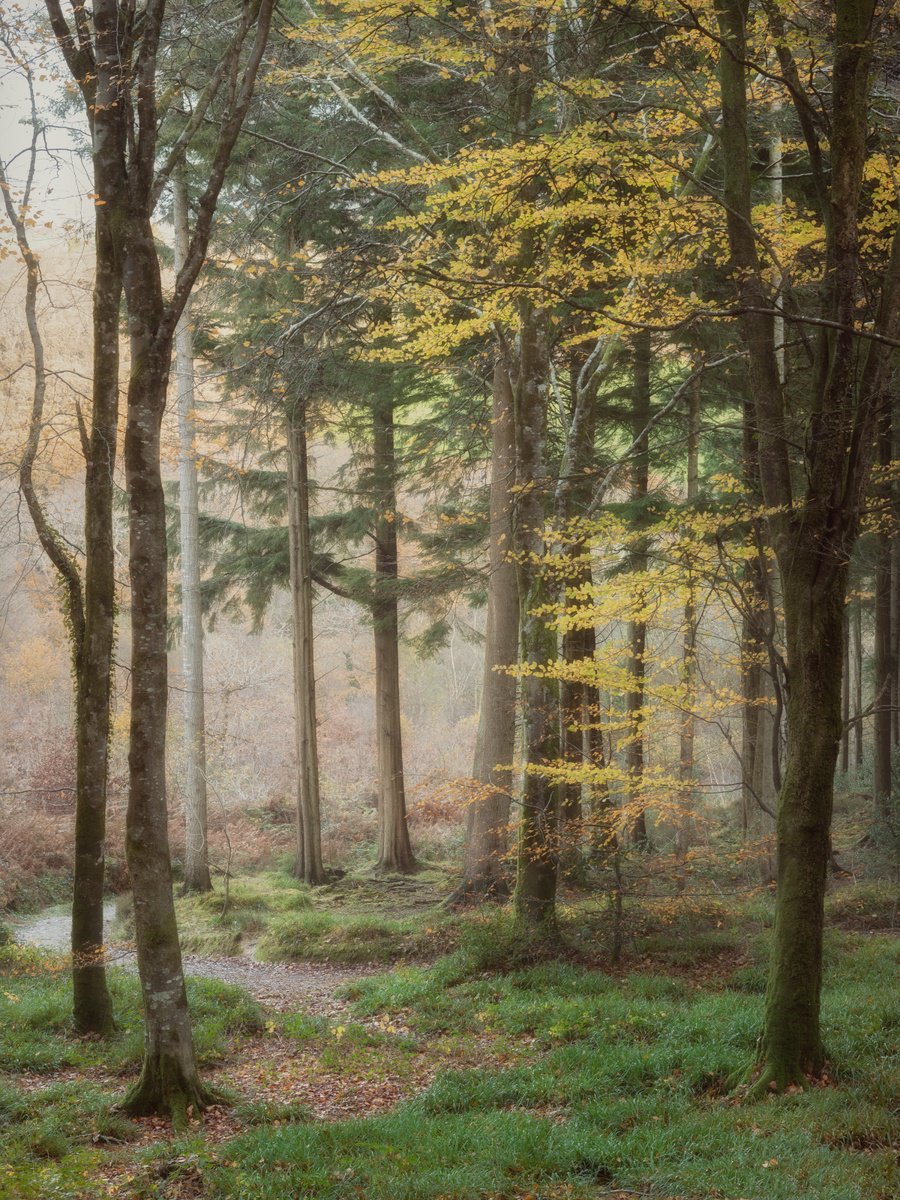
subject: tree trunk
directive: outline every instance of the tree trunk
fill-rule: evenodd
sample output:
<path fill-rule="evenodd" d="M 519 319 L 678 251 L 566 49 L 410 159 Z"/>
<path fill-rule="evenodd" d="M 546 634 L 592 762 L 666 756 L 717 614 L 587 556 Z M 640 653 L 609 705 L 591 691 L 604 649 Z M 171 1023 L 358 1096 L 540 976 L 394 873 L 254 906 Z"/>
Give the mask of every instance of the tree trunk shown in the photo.
<path fill-rule="evenodd" d="M 393 402 L 389 395 L 380 395 L 373 404 L 373 429 L 374 475 L 378 513 L 375 526 L 375 596 L 373 604 L 376 687 L 376 726 L 379 785 L 379 827 L 377 871 L 411 873 L 416 866 L 411 847 L 407 823 L 402 748 L 399 654 L 399 621 L 397 591 L 398 559 Z"/>
<path fill-rule="evenodd" d="M 644 735 L 645 663 L 647 636 L 646 620 L 639 616 L 629 622 L 629 687 L 626 698 L 629 731 L 625 759 L 628 782 L 628 802 L 632 818 L 631 834 L 636 847 L 645 848 L 649 847 L 643 792 L 644 758 Z M 650 420 L 650 358 L 651 350 L 649 333 L 642 332 L 635 336 L 632 423 L 632 438 L 638 442 L 633 459 L 631 495 L 632 502 L 641 505 L 647 499 L 649 484 L 649 436 L 643 434 Z M 631 569 L 635 578 L 636 603 L 641 607 L 643 594 L 639 579 L 640 574 L 647 570 L 648 548 L 645 538 L 635 542 L 631 555 Z M 639 525 L 643 524 L 644 516 L 642 510 L 637 517 Z"/>
<path fill-rule="evenodd" d="M 515 434 L 512 391 L 507 368 L 499 359 L 494 368 L 491 459 L 489 573 L 483 684 L 472 778 L 481 786 L 468 808 L 463 879 L 450 900 L 453 905 L 475 904 L 509 895 L 503 861 L 507 843 L 514 752 L 517 680 L 510 670 L 518 660 L 518 600 L 515 565 L 511 558 L 513 529 L 511 487 L 515 465 Z"/>
<path fill-rule="evenodd" d="M 19 486 L 43 550 L 59 576 L 70 641 L 75 687 L 76 784 L 74 881 L 72 915 L 73 1018 L 77 1033 L 104 1035 L 113 1029 L 112 1005 L 106 982 L 103 952 L 103 908 L 107 771 L 115 601 L 113 524 L 113 494 L 117 432 L 119 339 L 118 320 L 122 292 L 121 270 L 111 225 L 119 217 L 118 192 L 106 185 L 110 154 L 115 159 L 120 122 L 109 106 L 93 118 L 94 130 L 105 121 L 104 153 L 95 156 L 95 181 L 110 201 L 97 209 L 93 322 L 94 335 L 91 429 L 89 434 L 78 414 L 85 469 L 85 566 L 83 579 L 76 558 L 49 520 L 34 483 L 34 468 L 43 434 L 47 376 L 44 344 L 37 312 L 37 299 L 41 284 L 40 261 L 31 249 L 25 215 L 28 206 L 14 202 L 5 167 L 0 160 L 0 187 L 7 216 L 16 236 L 18 249 L 26 269 L 25 316 L 33 352 L 34 383 L 27 439 L 19 466 Z M 97 81 L 98 94 L 109 96 L 110 80 L 105 68 Z M 38 142 L 32 142 L 32 169 Z M 37 115 L 33 114 L 35 136 L 38 132 Z"/>
<path fill-rule="evenodd" d="M 198 1111 L 210 1100 L 197 1073 L 174 906 L 168 834 L 165 765 L 167 698 L 167 554 L 165 508 L 160 466 L 160 435 L 171 357 L 171 341 L 155 337 L 163 318 L 161 282 L 150 220 L 139 214 L 129 222 L 125 282 L 131 338 L 131 362 L 125 440 L 125 458 L 129 516 L 132 648 L 129 798 L 126 821 L 126 851 L 134 898 L 135 926 L 145 1025 L 144 1055 L 141 1076 L 124 1103 L 131 1113 L 165 1113 L 182 1122 L 189 1106 Z"/>
<path fill-rule="evenodd" d="M 877 534 L 877 551 L 875 592 L 874 721 L 873 786 L 876 816 L 880 822 L 886 822 L 890 813 L 892 764 L 892 695 L 895 685 L 895 666 L 892 659 L 892 541 L 890 531 L 880 530 Z M 892 441 L 890 416 L 884 414 L 879 439 L 879 458 L 881 467 L 887 470 L 891 461 Z M 891 484 L 879 482 L 877 489 L 879 499 L 885 510 L 881 520 L 890 521 Z"/>
<path fill-rule="evenodd" d="M 680 869 L 679 879 L 683 878 L 683 868 L 689 847 L 693 824 L 695 757 L 696 654 L 698 629 L 694 573 L 688 563 L 688 592 L 683 615 L 682 684 L 684 692 L 682 721 L 680 734 L 679 779 L 682 789 L 680 811 L 677 818 L 675 840 L 675 857 Z M 695 503 L 699 494 L 700 382 L 698 378 L 689 395 L 688 405 L 686 502 L 689 506 Z"/>
<path fill-rule="evenodd" d="M 890 653 L 892 667 L 891 688 L 892 747 L 900 746 L 900 540 L 894 531 L 891 537 L 891 645 Z M 894 457 L 900 457 L 896 452 Z"/>
<path fill-rule="evenodd" d="M 850 613 L 848 607 L 844 614 L 843 643 L 842 698 L 841 772 L 845 777 L 849 771 L 850 755 L 850 703 L 851 681 L 850 634 Z"/>
<path fill-rule="evenodd" d="M 191 305 L 187 301 L 177 327 L 175 341 L 179 441 L 179 488 L 182 621 L 182 654 L 184 685 L 185 807 L 185 830 L 184 893 L 208 892 L 212 887 L 209 865 L 208 838 L 203 637 L 199 548 L 199 506 L 194 417 L 194 350 L 191 326 Z M 176 272 L 183 267 L 188 248 L 188 198 L 183 167 L 174 174 L 173 185 Z"/>
<path fill-rule="evenodd" d="M 312 566 L 309 521 L 309 486 L 305 404 L 299 401 L 288 411 L 288 514 L 290 557 L 290 584 L 292 601 L 295 726 L 297 765 L 297 852 L 295 876 L 312 885 L 318 885 L 326 881 L 322 863 L 313 618 Z"/>
<path fill-rule="evenodd" d="M 103 907 L 109 740 L 116 605 L 113 519 L 115 466 L 117 442 L 119 367 L 119 320 L 122 292 L 122 271 L 110 224 L 118 215 L 97 214 L 93 314 L 93 362 L 92 421 L 85 475 L 85 584 L 84 637 L 76 683 L 76 773 L 75 860 L 72 920 L 74 1026 L 79 1033 L 107 1033 L 113 1026 L 112 1004 L 106 982 L 103 958 Z"/>
<path fill-rule="evenodd" d="M 559 850 L 558 841 L 559 786 L 548 779 L 543 768 L 559 760 L 559 689 L 555 680 L 541 672 L 557 660 L 557 634 L 537 610 L 552 602 L 555 590 L 546 582 L 540 560 L 544 552 L 546 465 L 545 461 L 547 348 L 542 319 L 527 300 L 520 304 L 520 348 L 515 392 L 517 508 L 515 518 L 521 654 L 524 673 L 522 684 L 523 728 L 523 778 L 515 902 L 517 916 L 532 926 L 548 926 L 554 922 Z"/>
<path fill-rule="evenodd" d="M 790 690 L 788 713 L 790 736 L 786 768 L 778 809 L 778 883 L 774 945 L 767 995 L 764 1043 L 765 1068 L 757 1086 L 762 1092 L 772 1084 L 778 1091 L 820 1073 L 824 1060 L 819 1021 L 825 888 L 829 856 L 834 773 L 840 736 L 840 686 L 846 570 L 835 569 L 826 587 L 816 585 L 819 563 L 814 554 L 800 552 L 786 572 L 783 587 Z"/>
<path fill-rule="evenodd" d="M 858 599 L 853 609 L 854 673 L 855 765 L 857 770 L 862 768 L 864 761 L 863 712 L 863 650 L 862 627 L 862 600 Z"/>

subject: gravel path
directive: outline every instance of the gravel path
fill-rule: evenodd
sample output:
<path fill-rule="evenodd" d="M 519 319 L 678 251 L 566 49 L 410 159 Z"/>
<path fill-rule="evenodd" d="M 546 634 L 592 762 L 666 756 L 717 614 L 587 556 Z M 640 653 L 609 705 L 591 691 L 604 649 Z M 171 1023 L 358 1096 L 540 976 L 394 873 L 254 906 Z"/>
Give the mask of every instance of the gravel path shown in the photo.
<path fill-rule="evenodd" d="M 246 956 L 213 958 L 185 955 L 183 959 L 185 972 L 189 976 L 218 979 L 242 987 L 263 1004 L 281 1010 L 307 1007 L 322 1015 L 333 1015 L 346 1010 L 346 1002 L 337 997 L 336 992 L 346 984 L 384 969 L 376 966 L 363 964 L 350 966 L 312 963 L 262 963 Z M 12 924 L 17 942 L 65 953 L 70 945 L 71 915 L 65 907 L 56 907 Z M 137 965 L 133 949 L 112 943 L 107 946 L 107 961 L 134 971 Z M 115 916 L 115 902 L 109 900 L 104 907 L 105 929 L 107 933 Z"/>

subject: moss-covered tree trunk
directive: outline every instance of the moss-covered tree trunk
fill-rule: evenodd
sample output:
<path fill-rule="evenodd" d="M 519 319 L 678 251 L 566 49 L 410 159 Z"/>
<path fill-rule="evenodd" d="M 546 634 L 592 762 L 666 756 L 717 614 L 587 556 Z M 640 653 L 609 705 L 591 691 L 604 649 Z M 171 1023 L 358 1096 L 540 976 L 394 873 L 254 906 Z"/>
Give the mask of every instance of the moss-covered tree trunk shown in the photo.
<path fill-rule="evenodd" d="M 292 602 L 295 733 L 297 764 L 297 852 L 294 875 L 312 885 L 324 883 L 325 875 L 322 863 L 313 614 L 312 556 L 309 523 L 309 486 L 305 402 L 296 402 L 287 413 L 288 451 L 288 511 L 290 562 L 290 586 Z"/>
<path fill-rule="evenodd" d="M 640 612 L 628 624 L 628 664 L 629 684 L 626 696 L 626 708 L 629 725 L 625 753 L 632 840 L 639 848 L 647 848 L 648 840 L 643 780 L 645 763 L 644 712 L 646 671 L 647 621 Z M 642 507 L 646 501 L 649 487 L 649 436 L 646 432 L 651 413 L 650 368 L 651 347 L 649 333 L 641 332 L 635 338 L 632 413 L 632 435 L 636 445 L 631 468 L 631 499 L 638 509 L 637 521 L 640 525 L 645 519 Z M 638 608 L 642 605 L 643 590 L 640 583 L 640 575 L 648 569 L 648 546 L 645 539 L 639 537 L 632 547 L 630 567 L 635 580 L 634 591 Z"/>
<path fill-rule="evenodd" d="M 771 1085 L 778 1090 L 820 1074 L 824 1061 L 820 1024 L 824 898 L 829 858 L 834 774 L 841 732 L 841 676 L 846 570 L 833 570 L 825 587 L 817 585 L 820 563 L 815 553 L 797 555 L 791 572 L 786 572 L 783 591 L 790 691 L 788 704 L 789 746 L 777 817 L 778 864 L 776 922 L 766 1004 L 763 1073 L 757 1085 L 763 1091 Z"/>
<path fill-rule="evenodd" d="M 409 873 L 416 868 L 407 823 L 402 743 L 399 650 L 397 499 L 396 493 L 395 440 L 393 404 L 390 394 L 377 396 L 373 406 L 373 472 L 377 509 L 375 528 L 375 592 L 373 604 L 376 687 L 376 726 L 379 797 L 378 814 L 379 820 L 377 871 Z"/>
<path fill-rule="evenodd" d="M 103 959 L 103 914 L 108 762 L 116 608 L 113 509 L 118 412 L 119 362 L 119 316 L 122 292 L 121 266 L 109 222 L 122 218 L 114 200 L 110 216 L 98 216 L 96 223 L 96 257 L 93 314 L 93 370 L 91 431 L 87 448 L 85 486 L 85 589 L 83 641 L 76 672 L 76 775 L 75 858 L 72 917 L 73 1007 L 75 1028 L 82 1033 L 108 1033 L 114 1019 Z"/>
<path fill-rule="evenodd" d="M 545 768 L 560 758 L 559 690 L 557 681 L 544 671 L 557 659 L 557 634 L 539 610 L 553 601 L 556 588 L 549 586 L 544 573 L 547 471 L 546 465 L 547 349 L 542 315 L 527 300 L 520 305 L 519 354 L 515 392 L 516 474 L 517 502 L 515 521 L 521 657 L 524 673 L 521 686 L 523 734 L 523 777 L 519 831 L 515 904 L 517 915 L 531 926 L 546 927 L 554 922 L 559 850 L 559 785 L 548 778 Z"/>
<path fill-rule="evenodd" d="M 189 1107 L 199 1112 L 209 1100 L 196 1066 L 174 905 L 167 818 L 165 763 L 168 676 L 167 647 L 167 570 L 166 515 L 160 463 L 160 437 L 172 350 L 172 338 L 160 340 L 157 332 L 163 325 L 164 309 L 159 268 L 150 220 L 139 208 L 129 221 L 125 282 L 131 349 L 125 440 L 125 457 L 130 539 L 129 568 L 132 602 L 131 718 L 129 752 L 129 798 L 126 820 L 126 852 L 134 899 L 135 928 L 145 1027 L 144 1053 L 141 1076 L 124 1103 L 131 1113 L 165 1113 L 182 1120 Z"/>
<path fill-rule="evenodd" d="M 873 725 L 873 786 L 876 820 L 886 824 L 890 811 L 892 782 L 893 702 L 896 685 L 896 665 L 893 658 L 892 547 L 892 486 L 889 478 L 879 479 L 876 490 L 879 507 L 879 528 L 876 536 L 874 689 L 875 703 Z M 892 437 L 890 413 L 886 411 L 882 416 L 879 437 L 879 464 L 887 476 L 892 454 Z"/>
<path fill-rule="evenodd" d="M 746 0 L 717 0 L 726 219 L 759 440 L 760 477 L 770 533 L 780 567 L 787 649 L 789 750 L 777 816 L 778 882 L 775 929 L 758 1090 L 781 1089 L 821 1070 L 824 1054 L 819 1023 L 824 889 L 828 860 L 834 772 L 841 729 L 841 666 L 847 569 L 869 483 L 879 415 L 887 402 L 893 342 L 900 331 L 900 227 L 896 232 L 871 316 L 877 339 L 862 347 L 858 322 L 871 290 L 860 279 L 859 225 L 866 158 L 872 55 L 873 0 L 836 0 L 833 30 L 833 87 L 827 151 L 812 115 L 821 98 L 805 89 L 779 7 L 766 5 L 766 19 L 804 138 L 825 232 L 826 263 L 821 286 L 822 321 L 816 353 L 811 433 L 799 455 L 795 452 L 775 348 L 773 303 L 764 279 L 754 220 L 747 85 L 749 7 Z"/>
<path fill-rule="evenodd" d="M 512 391 L 507 366 L 499 360 L 494 368 L 492 406 L 489 571 L 483 681 L 473 775 L 480 789 L 468 808 L 463 877 L 450 902 L 454 905 L 475 905 L 486 899 L 501 899 L 509 894 L 504 859 L 507 844 L 515 737 L 516 680 L 512 670 L 518 659 L 518 600 L 515 565 L 512 558 L 513 536 L 511 488 L 515 466 L 515 434 Z"/>

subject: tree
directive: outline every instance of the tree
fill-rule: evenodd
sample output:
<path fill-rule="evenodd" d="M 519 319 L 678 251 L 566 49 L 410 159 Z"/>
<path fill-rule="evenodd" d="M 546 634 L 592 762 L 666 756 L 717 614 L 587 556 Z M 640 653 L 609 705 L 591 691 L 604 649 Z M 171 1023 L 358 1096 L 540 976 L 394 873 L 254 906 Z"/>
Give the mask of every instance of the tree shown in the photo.
<path fill-rule="evenodd" d="M 868 112 L 880 11 L 874 0 L 837 0 L 831 40 L 833 92 L 829 111 L 820 108 L 820 96 L 804 84 L 785 19 L 776 5 L 763 5 L 781 69 L 778 81 L 794 105 L 825 231 L 826 252 L 819 315 L 794 314 L 769 290 L 760 250 L 760 233 L 753 205 L 751 138 L 746 73 L 754 51 L 748 39 L 748 0 L 717 0 L 725 209 L 742 333 L 748 353 L 762 487 L 771 538 L 781 569 L 790 692 L 788 702 L 789 747 L 777 819 L 778 877 L 774 947 L 769 979 L 758 1091 L 801 1084 L 821 1071 L 825 1059 L 819 1022 L 824 894 L 829 855 L 834 771 L 841 730 L 841 672 L 848 557 L 857 537 L 879 416 L 887 395 L 889 365 L 900 328 L 900 226 L 881 243 L 884 250 L 874 308 L 869 307 L 870 332 L 859 322 L 865 264 L 860 252 L 860 223 L 866 204 L 865 170 L 871 154 Z M 775 316 L 789 316 L 818 328 L 811 414 L 814 433 L 802 449 L 802 476 L 792 463 L 790 425 L 775 343 Z M 823 121 L 830 123 L 827 152 L 819 135 Z"/>
<path fill-rule="evenodd" d="M 167 691 L 167 595 L 165 510 L 160 463 L 160 435 L 176 329 L 204 260 L 215 212 L 229 160 L 248 109 L 268 37 L 273 5 L 271 0 L 241 6 L 232 38 L 162 164 L 157 164 L 160 113 L 157 84 L 166 13 L 164 0 L 152 3 L 138 15 L 130 4 L 98 0 L 93 9 L 75 8 L 70 27 L 57 0 L 45 0 L 51 26 L 70 73 L 81 92 L 89 120 L 104 114 L 104 130 L 95 130 L 91 158 L 103 168 L 96 204 L 115 213 L 109 232 L 115 262 L 120 265 L 129 325 L 131 365 L 128 383 L 124 453 L 129 515 L 132 653 L 128 804 L 125 847 L 135 900 L 135 927 L 146 1028 L 141 1076 L 125 1102 L 130 1112 L 168 1112 L 181 1121 L 189 1107 L 200 1110 L 209 1101 L 196 1067 L 175 916 L 168 840 L 165 770 Z M 198 201 L 196 222 L 171 296 L 166 300 L 152 222 L 155 204 L 216 97 L 224 97 L 224 111 L 206 186 Z M 107 333 L 95 323 L 95 336 Z"/>
<path fill-rule="evenodd" d="M 179 438 L 179 484 L 182 652 L 184 683 L 184 737 L 186 757 L 185 786 L 185 836 L 184 893 L 206 892 L 212 889 L 209 864 L 206 763 L 206 744 L 201 581 L 199 553 L 199 506 L 194 414 L 194 341 L 191 326 L 191 304 L 187 302 L 176 329 L 175 344 Z M 187 256 L 189 241 L 189 206 L 183 163 L 173 174 L 173 214 L 176 272 L 181 270 Z"/>
<path fill-rule="evenodd" d="M 76 774 L 75 859 L 72 916 L 73 1017 L 79 1033 L 106 1035 L 113 1029 L 112 1003 L 106 981 L 103 953 L 103 911 L 108 748 L 111 713 L 111 681 L 116 605 L 114 569 L 113 507 L 117 441 L 119 364 L 119 316 L 122 287 L 122 265 L 114 237 L 121 198 L 113 183 L 119 133 L 115 116 L 103 104 L 88 107 L 88 121 L 98 149 L 93 159 L 94 189 L 110 198 L 95 210 L 95 280 L 93 296 L 93 365 L 89 429 L 77 410 L 85 468 L 85 554 L 84 569 L 49 521 L 35 485 L 34 469 L 40 445 L 47 374 L 36 301 L 41 281 L 39 260 L 28 241 L 28 222 L 41 128 L 35 97 L 32 66 L 13 46 L 14 31 L 3 21 L 3 46 L 27 80 L 31 104 L 32 137 L 27 184 L 19 206 L 15 205 L 6 169 L 0 165 L 0 179 L 5 207 L 27 272 L 25 310 L 34 356 L 33 402 L 28 436 L 19 467 L 20 487 L 43 549 L 60 576 L 70 634 L 75 683 Z M 104 63 L 90 94 L 105 97 L 111 84 Z"/>
<path fill-rule="evenodd" d="M 288 488 L 287 504 L 289 537 L 290 585 L 292 603 L 295 722 L 297 753 L 297 853 L 295 872 L 297 877 L 312 885 L 324 883 L 325 875 L 322 862 L 313 619 L 313 564 L 309 518 L 309 478 L 307 454 L 306 415 L 308 399 L 287 406 Z"/>
<path fill-rule="evenodd" d="M 512 484 L 514 468 L 513 400 L 508 371 L 499 357 L 493 370 L 491 434 L 488 593 L 484 648 L 483 681 L 473 773 L 474 780 L 483 788 L 470 800 L 467 816 L 463 877 L 450 902 L 457 905 L 477 904 L 486 899 L 502 898 L 508 894 L 503 861 L 506 846 L 512 785 L 517 685 L 512 669 L 518 658 L 518 602 L 515 565 L 512 559 Z"/>

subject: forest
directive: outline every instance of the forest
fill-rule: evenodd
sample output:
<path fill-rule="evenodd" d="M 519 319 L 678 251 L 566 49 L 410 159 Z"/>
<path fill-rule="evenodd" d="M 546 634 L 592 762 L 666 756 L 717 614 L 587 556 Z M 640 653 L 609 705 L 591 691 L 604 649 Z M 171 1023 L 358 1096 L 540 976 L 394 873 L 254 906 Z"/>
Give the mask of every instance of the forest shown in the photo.
<path fill-rule="evenodd" d="M 893 0 L 1 0 L 0 5 L 0 704 L 0 1200 L 797 1200 L 895 1200 L 900 1190 L 900 12 Z"/>

